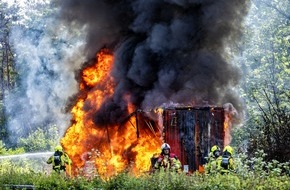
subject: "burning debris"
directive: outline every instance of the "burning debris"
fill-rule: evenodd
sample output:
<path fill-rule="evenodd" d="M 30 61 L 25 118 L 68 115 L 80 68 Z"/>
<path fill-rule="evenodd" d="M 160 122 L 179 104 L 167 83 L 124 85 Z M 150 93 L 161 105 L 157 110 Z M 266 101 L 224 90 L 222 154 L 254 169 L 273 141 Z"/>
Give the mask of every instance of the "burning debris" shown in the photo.
<path fill-rule="evenodd" d="M 72 107 L 73 121 L 62 140 L 63 144 L 73 161 L 75 168 L 81 168 L 86 164 L 81 155 L 94 149 L 98 150 L 101 154 L 94 160 L 99 174 L 109 174 L 125 170 L 130 164 L 136 172 L 148 171 L 150 164 L 149 158 L 158 151 L 162 138 L 160 131 L 162 131 L 162 124 L 156 115 L 152 118 L 148 110 L 154 109 L 172 102 L 185 107 L 206 107 L 206 114 L 213 113 L 208 105 L 221 105 L 230 102 L 240 113 L 242 109 L 240 98 L 232 89 L 239 81 L 240 73 L 236 66 L 229 63 L 230 53 L 225 50 L 240 38 L 243 18 L 247 11 L 247 1 L 232 0 L 228 1 L 204 0 L 185 1 L 181 0 L 168 0 L 164 1 L 154 0 L 117 1 L 91 0 L 62 0 L 61 5 L 61 16 L 64 22 L 73 27 L 85 27 L 87 34 L 86 54 L 89 61 L 84 64 L 79 83 L 79 93 L 75 96 L 77 100 L 76 104 Z M 192 147 L 196 153 L 198 145 L 190 146 L 196 136 L 185 143 L 187 148 Z M 195 169 L 202 162 L 192 161 L 191 169 Z M 199 130 L 205 130 L 210 122 L 206 121 Z M 222 135 L 213 140 L 223 142 Z M 183 131 L 195 129 L 178 127 Z M 189 120 L 204 118 L 191 116 Z M 97 52 L 97 59 L 91 59 Z M 135 110 L 143 110 L 141 114 Z M 221 120 L 219 126 L 224 125 Z M 189 131 L 183 133 L 188 136 Z M 207 142 L 206 148 L 211 143 Z M 137 119 L 143 116 L 143 120 Z M 218 127 L 219 131 L 224 128 Z"/>

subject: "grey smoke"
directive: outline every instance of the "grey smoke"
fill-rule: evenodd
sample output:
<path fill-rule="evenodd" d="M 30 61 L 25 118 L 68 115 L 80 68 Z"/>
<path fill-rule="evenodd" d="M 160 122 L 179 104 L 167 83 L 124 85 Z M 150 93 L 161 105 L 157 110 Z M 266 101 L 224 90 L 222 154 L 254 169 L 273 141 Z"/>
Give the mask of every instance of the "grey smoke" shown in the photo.
<path fill-rule="evenodd" d="M 11 43 L 16 52 L 15 56 L 16 66 L 19 76 L 19 85 L 7 95 L 5 101 L 6 113 L 8 117 L 8 127 L 10 135 L 10 142 L 17 143 L 20 137 L 26 137 L 38 128 L 48 128 L 55 124 L 59 129 L 60 138 L 70 124 L 71 115 L 66 112 L 67 101 L 69 97 L 76 93 L 78 89 L 78 85 L 75 79 L 74 72 L 80 69 L 81 65 L 85 61 L 82 51 L 83 44 L 73 36 L 55 20 L 52 14 L 51 17 L 45 17 L 40 20 L 32 22 L 21 21 L 21 24 L 13 26 L 11 34 Z M 35 4 L 35 7 L 31 6 L 28 8 L 35 10 L 31 12 L 26 12 L 26 18 L 37 18 L 34 14 L 41 12 L 45 5 L 41 5 Z"/>
<path fill-rule="evenodd" d="M 63 21 L 72 27 L 79 26 L 86 26 L 86 54 L 88 59 L 92 58 L 101 48 L 106 47 L 111 49 L 115 57 L 114 68 L 111 74 L 115 79 L 117 86 L 114 94 L 95 115 L 94 121 L 99 124 L 105 122 L 116 122 L 125 115 L 126 105 L 122 98 L 124 94 L 130 93 L 132 102 L 138 107 L 144 109 L 149 109 L 157 107 L 165 103 L 175 102 L 185 105 L 200 105 L 204 102 L 213 105 L 222 105 L 229 102 L 238 110 L 242 111 L 242 102 L 233 89 L 239 82 L 241 74 L 237 66 L 230 63 L 231 59 L 227 59 L 232 55 L 227 50 L 235 43 L 239 42 L 243 28 L 243 22 L 248 10 L 249 1 L 230 0 L 126 0 L 122 1 L 106 0 L 62 0 L 61 5 L 61 17 Z M 114 110 L 118 110 L 113 115 Z"/>

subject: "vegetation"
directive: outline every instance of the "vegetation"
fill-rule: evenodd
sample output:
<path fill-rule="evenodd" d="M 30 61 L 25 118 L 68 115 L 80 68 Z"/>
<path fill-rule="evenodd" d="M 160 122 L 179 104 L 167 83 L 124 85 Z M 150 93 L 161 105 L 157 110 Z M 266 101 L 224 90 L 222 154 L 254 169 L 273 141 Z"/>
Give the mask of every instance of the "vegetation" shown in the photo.
<path fill-rule="evenodd" d="M 70 178 L 64 175 L 54 174 L 56 173 L 46 174 L 43 172 L 34 172 L 30 170 L 25 170 L 9 165 L 2 165 L 1 163 L 0 184 L 4 187 L 12 187 L 16 185 L 32 185 L 36 189 L 87 189 L 137 189 L 170 189 L 238 189 L 290 189 L 290 167 L 289 163 L 280 164 L 279 162 L 274 160 L 267 163 L 263 161 L 265 154 L 262 152 L 257 152 L 255 157 L 248 160 L 245 155 L 241 154 L 236 157 L 237 172 L 232 174 L 226 175 L 215 174 L 209 175 L 199 173 L 195 173 L 190 175 L 164 172 L 156 173 L 150 175 L 146 174 L 137 177 L 132 175 L 129 173 L 121 173 L 107 179 L 102 179 L 99 175 L 89 179 L 81 176 L 77 176 Z"/>
<path fill-rule="evenodd" d="M 15 68 L 14 56 L 13 47 L 11 43 L 10 42 L 9 38 L 11 34 L 11 26 L 14 18 L 12 17 L 8 17 L 7 15 L 14 11 L 16 11 L 16 6 L 14 9 L 8 8 L 7 4 L 1 2 L 0 5 L 0 23 L 1 27 L 0 32 L 0 138 L 6 137 L 7 135 L 7 131 L 4 126 L 6 118 L 5 117 L 4 106 L 3 101 L 7 92 L 8 91 L 14 88 L 17 75 Z"/>
<path fill-rule="evenodd" d="M 289 1 L 252 0 L 252 11 L 250 11 L 246 25 L 246 32 L 243 39 L 244 43 L 240 48 L 242 53 L 240 61 L 244 76 L 241 85 L 240 91 L 245 101 L 246 110 L 246 116 L 243 128 L 235 129 L 234 139 L 236 146 L 245 145 L 250 157 L 258 150 L 262 150 L 266 153 L 265 160 L 270 161 L 273 159 L 283 162 L 290 160 L 290 149 L 289 145 L 290 141 L 290 127 L 289 118 L 290 114 L 289 93 L 289 84 L 290 80 L 289 76 L 289 46 L 290 28 L 289 24 L 290 18 L 289 11 L 290 5 Z"/>
<path fill-rule="evenodd" d="M 57 126 L 53 125 L 54 126 L 50 126 L 47 130 L 44 130 L 41 128 L 36 129 L 34 132 L 30 133 L 28 137 L 26 138 L 20 138 L 19 141 L 19 147 L 20 147 L 24 148 L 25 152 L 34 152 L 48 150 L 53 150 L 55 146 L 59 144 L 60 137 L 59 132 Z"/>

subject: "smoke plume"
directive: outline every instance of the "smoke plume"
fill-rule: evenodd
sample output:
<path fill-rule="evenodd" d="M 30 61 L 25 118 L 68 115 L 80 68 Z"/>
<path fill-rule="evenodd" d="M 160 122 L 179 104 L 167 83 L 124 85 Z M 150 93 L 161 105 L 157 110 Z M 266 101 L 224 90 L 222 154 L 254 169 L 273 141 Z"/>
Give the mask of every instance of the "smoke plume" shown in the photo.
<path fill-rule="evenodd" d="M 59 137 L 54 136 L 53 138 L 60 138 L 70 123 L 71 116 L 65 110 L 66 105 L 69 97 L 76 93 L 78 89 L 78 85 L 75 79 L 74 72 L 80 68 L 85 59 L 82 54 L 81 56 L 83 43 L 69 33 L 74 29 L 68 31 L 61 25 L 57 21 L 54 16 L 56 9 L 50 9 L 51 12 L 42 11 L 49 8 L 49 3 L 41 1 L 28 1 L 26 2 L 22 1 L 18 17 L 22 18 L 12 25 L 10 38 L 15 54 L 15 58 L 18 77 L 17 87 L 6 96 L 5 103 L 5 110 L 8 117 L 7 122 L 10 135 L 10 142 L 13 144 L 22 137 L 26 137 L 38 128 L 41 129 L 46 129 L 54 125 L 59 128 Z M 57 25 L 61 27 L 55 27 Z"/>
<path fill-rule="evenodd" d="M 121 111 L 126 109 L 123 98 L 125 94 L 131 94 L 131 100 L 134 105 L 143 109 L 149 109 L 157 107 L 165 103 L 173 102 L 185 105 L 201 105 L 205 103 L 219 105 L 230 102 L 236 109 L 241 110 L 241 101 L 233 89 L 238 83 L 241 76 L 237 66 L 231 63 L 231 54 L 227 51 L 233 44 L 238 42 L 241 36 L 243 20 L 248 8 L 248 1 L 232 0 L 130 0 L 123 1 L 102 0 L 63 0 L 61 4 L 61 19 L 72 27 L 86 27 L 86 43 L 85 51 L 88 59 L 92 58 L 100 49 L 105 47 L 111 49 L 114 53 L 115 60 L 112 74 L 117 84 L 114 95 L 109 101 L 105 102 L 101 110 L 97 114 L 96 122 L 103 120 L 107 117 L 104 113 L 120 111 L 106 120 L 115 120 L 121 116 Z"/>
<path fill-rule="evenodd" d="M 84 67 L 92 63 L 91 61 L 102 48 L 109 48 L 114 53 L 114 68 L 111 74 L 116 84 L 114 95 L 107 100 L 95 114 L 94 122 L 98 124 L 102 123 L 116 122 L 126 116 L 127 101 L 124 96 L 130 94 L 130 101 L 138 108 L 146 110 L 167 104 L 194 105 L 203 105 L 207 104 L 222 105 L 230 102 L 238 111 L 242 110 L 240 98 L 233 89 L 238 83 L 241 76 L 235 64 L 231 64 L 232 56 L 229 50 L 240 39 L 243 27 L 243 19 L 247 13 L 248 1 L 232 0 L 125 0 L 121 1 L 111 0 L 63 0 L 54 2 L 58 7 L 41 20 L 27 21 L 34 24 L 29 31 L 23 24 L 12 29 L 11 38 L 15 48 L 20 85 L 16 92 L 12 92 L 5 101 L 6 109 L 9 118 L 8 123 L 12 138 L 27 134 L 33 129 L 47 125 L 54 124 L 60 127 L 63 134 L 71 119 L 65 107 L 74 103 L 66 101 L 73 99 L 78 90 L 78 78 L 75 74 L 80 72 Z M 43 13 L 42 8 L 29 6 L 30 13 L 25 13 L 26 18 L 32 18 Z M 59 11 L 57 15 L 54 11 Z"/>

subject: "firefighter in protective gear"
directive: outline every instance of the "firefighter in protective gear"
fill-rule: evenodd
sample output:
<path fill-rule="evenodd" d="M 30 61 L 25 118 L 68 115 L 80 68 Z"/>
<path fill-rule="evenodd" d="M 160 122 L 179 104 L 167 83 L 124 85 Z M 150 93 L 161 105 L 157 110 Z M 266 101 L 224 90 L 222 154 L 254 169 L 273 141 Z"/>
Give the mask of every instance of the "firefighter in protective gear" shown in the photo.
<path fill-rule="evenodd" d="M 222 155 L 217 159 L 218 169 L 218 171 L 222 174 L 227 174 L 233 172 L 235 172 L 234 160 L 233 157 L 232 158 L 234 152 L 232 147 L 228 145 L 224 147 Z"/>
<path fill-rule="evenodd" d="M 214 145 L 211 149 L 211 150 L 208 157 L 208 161 L 206 165 L 205 166 L 205 170 L 207 174 L 212 173 L 214 173 L 218 171 L 218 165 L 217 160 L 219 157 L 221 153 L 220 147 L 216 145 Z"/>
<path fill-rule="evenodd" d="M 181 168 L 182 166 L 180 161 L 175 154 L 170 152 L 170 148 L 169 144 L 165 143 L 163 145 L 162 143 L 161 150 L 162 151 L 161 153 L 158 157 L 158 158 L 155 164 L 154 163 L 154 168 L 155 170 L 164 169 L 164 171 L 170 171 L 181 172 Z"/>
<path fill-rule="evenodd" d="M 66 165 L 68 165 L 68 172 L 70 176 L 71 174 L 70 175 L 71 166 L 72 162 L 68 155 L 64 152 L 62 146 L 59 145 L 55 147 L 55 151 L 53 155 L 47 160 L 47 164 L 52 164 L 53 170 L 58 173 L 60 173 L 62 171 L 66 172 Z"/>

